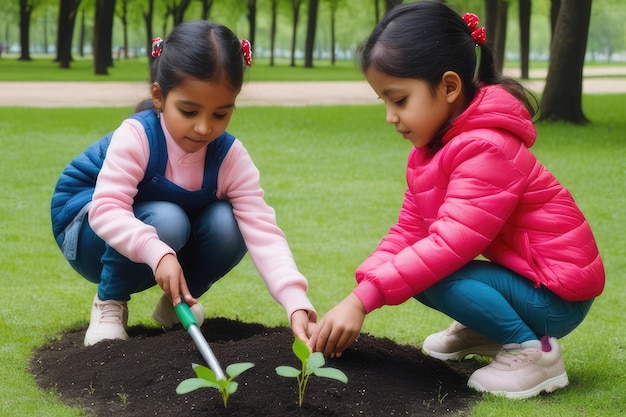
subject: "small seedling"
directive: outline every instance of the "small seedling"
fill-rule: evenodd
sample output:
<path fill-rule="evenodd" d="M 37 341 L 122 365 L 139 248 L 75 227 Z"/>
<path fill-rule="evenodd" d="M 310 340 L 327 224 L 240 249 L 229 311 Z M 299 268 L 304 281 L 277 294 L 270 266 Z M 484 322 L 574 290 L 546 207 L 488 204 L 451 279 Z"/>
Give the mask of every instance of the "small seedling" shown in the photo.
<path fill-rule="evenodd" d="M 286 377 L 296 378 L 298 383 L 299 395 L 299 406 L 302 406 L 304 394 L 309 377 L 313 374 L 319 377 L 323 377 L 337 380 L 347 384 L 348 379 L 346 375 L 341 371 L 335 368 L 329 367 L 324 367 L 325 361 L 323 354 L 320 352 L 311 353 L 307 345 L 296 337 L 292 346 L 293 351 L 297 358 L 299 358 L 302 364 L 301 371 L 291 366 L 280 366 L 276 367 L 276 373 L 281 376 Z"/>
<path fill-rule="evenodd" d="M 229 365 L 226 369 L 226 373 L 229 379 L 218 379 L 212 370 L 204 366 L 196 364 L 192 364 L 193 369 L 198 378 L 190 378 L 182 381 L 176 389 L 177 394 L 184 394 L 200 388 L 214 388 L 220 391 L 225 409 L 227 406 L 229 396 L 237 391 L 238 383 L 233 380 L 242 373 L 255 366 L 253 363 L 246 362 Z"/>

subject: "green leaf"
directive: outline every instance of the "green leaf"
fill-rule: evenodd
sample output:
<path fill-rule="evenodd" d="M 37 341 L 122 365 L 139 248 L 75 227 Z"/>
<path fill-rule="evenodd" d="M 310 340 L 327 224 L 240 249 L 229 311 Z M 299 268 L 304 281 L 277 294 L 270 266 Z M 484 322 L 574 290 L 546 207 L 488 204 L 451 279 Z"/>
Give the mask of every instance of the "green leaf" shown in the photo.
<path fill-rule="evenodd" d="M 341 371 L 339 369 L 327 367 L 328 368 L 318 368 L 313 370 L 313 374 L 319 377 L 323 377 L 332 379 L 340 381 L 344 383 L 348 382 L 347 376 Z"/>
<path fill-rule="evenodd" d="M 292 349 L 294 353 L 303 363 L 311 356 L 311 352 L 308 346 L 302 341 L 299 338 L 295 337 L 294 342 L 292 346 Z"/>
<path fill-rule="evenodd" d="M 183 381 L 177 386 L 176 391 L 177 394 L 185 394 L 200 388 L 213 388 L 220 389 L 220 386 L 213 382 L 200 378 L 191 378 Z"/>
<path fill-rule="evenodd" d="M 229 395 L 234 393 L 237 391 L 238 387 L 238 383 L 234 381 L 230 381 L 232 382 L 229 382 L 226 388 Z"/>
<path fill-rule="evenodd" d="M 245 363 L 237 363 L 229 365 L 226 369 L 226 373 L 232 378 L 234 378 L 238 376 L 242 373 L 251 368 L 255 366 L 253 363 L 247 362 L 243 362 Z"/>
<path fill-rule="evenodd" d="M 297 377 L 300 375 L 301 371 L 297 369 L 290 366 L 279 366 L 275 368 L 277 374 L 284 377 Z"/>
<path fill-rule="evenodd" d="M 194 364 L 193 369 L 197 376 L 208 381 L 216 382 L 217 378 L 214 372 L 210 369 L 204 366 L 200 365 Z"/>
<path fill-rule="evenodd" d="M 217 380 L 217 383 L 220 388 L 218 389 L 222 390 L 226 390 L 227 387 L 230 381 L 225 379 L 221 379 Z"/>
<path fill-rule="evenodd" d="M 324 366 L 325 362 L 324 355 L 320 352 L 314 352 L 308 359 L 306 366 L 307 369 L 315 369 Z"/>

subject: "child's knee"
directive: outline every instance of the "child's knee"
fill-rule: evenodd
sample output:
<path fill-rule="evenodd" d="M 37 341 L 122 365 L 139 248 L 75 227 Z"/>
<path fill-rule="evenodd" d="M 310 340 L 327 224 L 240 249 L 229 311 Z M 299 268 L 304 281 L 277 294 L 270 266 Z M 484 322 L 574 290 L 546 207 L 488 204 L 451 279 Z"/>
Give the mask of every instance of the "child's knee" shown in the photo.
<path fill-rule="evenodd" d="M 194 236 L 200 240 L 218 240 L 226 244 L 230 243 L 236 245 L 243 244 L 243 239 L 233 212 L 232 205 L 226 201 L 218 201 L 206 207 L 200 214 L 194 228 Z"/>
<path fill-rule="evenodd" d="M 179 205 L 169 202 L 160 201 L 156 202 L 150 202 L 137 204 L 134 209 L 136 217 L 143 222 L 154 227 L 156 229 L 159 239 L 171 246 L 176 251 L 180 250 L 189 239 L 191 228 L 189 219 L 185 211 Z"/>

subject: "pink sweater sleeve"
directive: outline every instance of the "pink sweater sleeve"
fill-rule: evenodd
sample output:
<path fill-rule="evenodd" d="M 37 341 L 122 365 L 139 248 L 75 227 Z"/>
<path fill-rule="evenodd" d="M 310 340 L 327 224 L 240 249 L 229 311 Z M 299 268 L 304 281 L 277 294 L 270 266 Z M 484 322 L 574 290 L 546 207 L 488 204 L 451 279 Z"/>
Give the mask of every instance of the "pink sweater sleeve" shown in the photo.
<path fill-rule="evenodd" d="M 247 151 L 240 141 L 236 140 L 223 162 L 218 177 L 218 198 L 230 201 L 241 232 L 252 260 L 273 298 L 284 307 L 289 319 L 294 311 L 302 309 L 308 311 L 310 316 L 315 317 L 316 313 L 306 294 L 307 280 L 298 270 L 284 234 L 277 224 L 275 212 L 264 200 L 264 192 L 260 185 L 260 174 Z"/>
<path fill-rule="evenodd" d="M 138 121 L 125 120 L 114 133 L 101 170 L 98 177 L 92 201 L 89 210 L 89 222 L 95 233 L 120 253 L 135 262 L 148 264 L 154 272 L 159 261 L 166 254 L 176 252 L 159 239 L 155 229 L 136 218 L 132 208 L 138 184 L 144 177 L 149 158 L 149 147 L 144 129 Z"/>

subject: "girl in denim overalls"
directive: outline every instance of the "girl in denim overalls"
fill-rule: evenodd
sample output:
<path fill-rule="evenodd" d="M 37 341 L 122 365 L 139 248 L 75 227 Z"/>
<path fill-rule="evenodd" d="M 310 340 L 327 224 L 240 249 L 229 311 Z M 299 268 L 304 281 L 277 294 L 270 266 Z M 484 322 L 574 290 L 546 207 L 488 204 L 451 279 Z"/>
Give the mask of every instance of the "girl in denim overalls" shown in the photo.
<path fill-rule="evenodd" d="M 128 302 L 133 294 L 158 284 L 164 292 L 152 316 L 168 328 L 178 320 L 172 307 L 184 300 L 201 323 L 205 314 L 197 299 L 230 270 L 248 253 L 272 295 L 285 309 L 295 335 L 306 342 L 316 319 L 316 313 L 306 294 L 307 281 L 298 270 L 284 235 L 277 225 L 274 210 L 265 203 L 258 170 L 241 142 L 226 132 L 242 84 L 245 67 L 251 64 L 250 43 L 241 41 L 226 27 L 208 21 L 190 21 L 177 26 L 164 42 L 158 37 L 153 43 L 151 98 L 137 107 L 138 112 L 71 162 L 62 173 L 52 198 L 52 222 L 55 239 L 69 263 L 83 277 L 98 285 L 84 342 L 88 346 L 106 339 L 127 339 Z"/>

